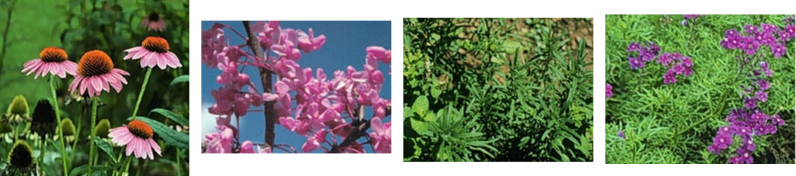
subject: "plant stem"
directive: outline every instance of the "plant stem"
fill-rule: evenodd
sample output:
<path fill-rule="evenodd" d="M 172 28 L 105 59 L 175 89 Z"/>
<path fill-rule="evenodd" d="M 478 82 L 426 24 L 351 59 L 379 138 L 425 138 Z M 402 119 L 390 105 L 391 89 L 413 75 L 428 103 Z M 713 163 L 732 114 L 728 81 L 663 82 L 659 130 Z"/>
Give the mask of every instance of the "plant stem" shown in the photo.
<path fill-rule="evenodd" d="M 89 145 L 89 160 L 88 175 L 92 175 L 92 173 L 94 165 L 94 159 L 93 157 L 95 153 L 94 144 L 94 140 L 96 135 L 95 132 L 95 124 L 97 112 L 98 97 L 93 97 L 92 100 L 92 109 L 91 122 L 90 127 L 91 125 L 91 131 Z"/>
<path fill-rule="evenodd" d="M 152 68 L 148 68 L 146 73 L 145 76 L 144 81 L 142 84 L 142 86 L 138 95 L 138 99 L 137 99 L 135 107 L 132 114 L 132 119 L 135 119 L 136 116 L 142 99 L 142 97 L 146 89 L 147 84 L 151 74 Z"/>
<path fill-rule="evenodd" d="M 81 133 L 82 121 L 83 118 L 77 118 L 77 123 L 75 124 L 73 121 L 73 125 L 76 125 L 76 127 L 74 132 L 73 135 L 75 138 L 73 141 L 72 148 L 73 150 L 76 149 L 79 137 Z M 84 115 L 85 113 L 85 106 L 81 109 L 83 109 L 83 111 L 81 115 Z M 70 156 L 70 160 L 74 155 L 74 151 Z M 69 164 L 71 165 L 72 163 L 70 162 Z"/>
<path fill-rule="evenodd" d="M 66 156 L 65 147 L 65 139 L 63 135 L 63 131 L 61 127 L 60 126 L 61 119 L 60 114 L 59 104 L 57 100 L 57 96 L 54 84 L 56 79 L 55 80 L 54 75 L 50 75 L 50 87 L 53 98 L 51 103 L 55 109 L 54 108 L 57 122 L 59 127 L 57 131 L 59 139 L 60 139 L 60 150 L 62 158 L 63 170 L 65 174 L 65 175 L 69 173 L 68 170 L 67 160 L 71 158 Z"/>
<path fill-rule="evenodd" d="M 41 147 L 40 150 L 40 154 L 38 163 L 39 167 L 40 167 L 44 165 L 44 163 L 43 161 L 46 148 L 46 143 L 47 143 L 45 139 L 47 138 L 45 136 L 41 136 L 43 140 L 42 141 Z M 44 170 L 40 171 L 43 172 L 43 171 Z"/>
<path fill-rule="evenodd" d="M 675 135 L 669 138 L 671 140 L 674 136 L 678 136 L 683 133 L 689 130 L 702 123 L 711 117 L 713 116 L 709 115 L 708 116 L 704 116 L 703 118 L 682 130 L 676 133 L 675 134 Z M 729 94 L 725 92 L 719 102 L 722 102 L 721 108 L 719 108 L 719 111 L 714 111 L 714 113 L 722 113 L 727 103 L 726 104 L 725 100 Z"/>
<path fill-rule="evenodd" d="M 123 165 L 127 164 L 124 162 L 127 160 L 123 160 L 124 155 L 122 154 L 125 152 L 124 149 L 121 149 L 119 152 L 119 154 L 116 160 L 119 162 L 122 162 L 122 166 Z M 116 173 L 113 174 L 116 175 Z M 121 175 L 120 173 L 119 175 Z"/>
<path fill-rule="evenodd" d="M 274 125 L 276 120 L 275 101 L 268 102 L 264 102 L 265 110 L 265 143 L 266 147 L 273 147 L 274 145 L 275 132 L 274 131 Z M 242 21 L 248 35 L 248 40 L 247 42 L 249 46 L 254 52 L 256 59 L 260 58 L 265 59 L 262 49 L 257 41 L 257 37 L 251 30 L 250 21 Z M 261 82 L 263 89 L 263 93 L 272 93 L 272 72 L 262 67 L 259 67 Z"/>
<path fill-rule="evenodd" d="M 122 174 L 124 175 L 126 173 L 128 176 L 129 174 L 129 167 L 132 161 L 130 160 L 134 157 L 127 156 L 129 157 L 126 157 L 126 159 L 124 163 L 125 166 Z"/>
<path fill-rule="evenodd" d="M 181 150 L 180 148 L 176 148 L 177 150 L 176 154 L 176 158 L 175 161 L 176 159 L 177 169 L 177 176 L 181 176 L 182 175 L 181 172 L 181 163 L 180 154 Z"/>

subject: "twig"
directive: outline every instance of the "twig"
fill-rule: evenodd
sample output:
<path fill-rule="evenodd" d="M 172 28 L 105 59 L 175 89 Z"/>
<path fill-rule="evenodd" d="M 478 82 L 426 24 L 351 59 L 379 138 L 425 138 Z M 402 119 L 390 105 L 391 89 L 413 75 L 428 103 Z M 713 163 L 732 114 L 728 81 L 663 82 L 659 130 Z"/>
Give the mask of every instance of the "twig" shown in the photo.
<path fill-rule="evenodd" d="M 273 147 L 275 135 L 274 128 L 276 114 L 275 111 L 275 101 L 264 102 L 265 110 L 265 116 L 266 120 L 265 125 L 265 143 L 266 147 Z M 254 53 L 257 58 L 265 58 L 256 36 L 251 30 L 250 21 L 242 21 L 243 24 L 248 35 L 248 41 L 247 41 L 249 48 L 253 50 Z M 272 72 L 262 67 L 258 67 L 259 69 L 263 91 L 263 93 L 272 93 Z"/>
<path fill-rule="evenodd" d="M 354 131 L 345 138 L 343 142 L 336 146 L 333 146 L 330 152 L 333 153 L 341 153 L 344 148 L 348 147 L 361 137 L 366 134 L 366 130 L 370 128 L 370 124 L 369 120 L 365 120 L 364 117 L 364 106 L 360 106 L 358 109 L 359 112 L 362 112 L 357 114 L 360 118 L 354 120 L 351 125 L 355 127 Z"/>
<path fill-rule="evenodd" d="M 7 48 L 8 48 L 8 36 L 10 28 L 10 23 L 12 19 L 13 11 L 17 1 L 10 1 L 11 5 L 8 6 L 7 16 L 8 16 L 5 26 L 2 44 L 3 48 L 2 47 L 2 52 L 0 52 L 0 72 L 2 71 L 3 67 L 3 61 L 5 57 Z"/>

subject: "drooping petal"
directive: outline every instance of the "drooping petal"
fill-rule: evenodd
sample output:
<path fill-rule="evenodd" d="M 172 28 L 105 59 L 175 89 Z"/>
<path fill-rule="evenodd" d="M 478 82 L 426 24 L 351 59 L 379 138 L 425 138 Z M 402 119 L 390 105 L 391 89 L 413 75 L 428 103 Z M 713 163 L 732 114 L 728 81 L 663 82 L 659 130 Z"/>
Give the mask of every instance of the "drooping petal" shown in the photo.
<path fill-rule="evenodd" d="M 168 52 L 167 55 L 170 59 L 167 60 L 170 66 L 172 66 L 172 68 L 182 67 L 182 64 L 180 62 L 179 57 L 175 54 L 171 52 Z"/>
<path fill-rule="evenodd" d="M 129 145 L 127 145 L 125 154 L 128 156 L 131 156 L 129 155 L 133 153 L 133 151 L 134 147 L 137 141 L 138 140 L 134 139 L 130 141 L 131 142 L 127 144 Z"/>
<path fill-rule="evenodd" d="M 152 139 L 151 138 L 147 140 L 150 144 L 150 145 L 155 152 L 160 156 L 162 156 L 161 153 L 161 149 L 157 143 Z"/>

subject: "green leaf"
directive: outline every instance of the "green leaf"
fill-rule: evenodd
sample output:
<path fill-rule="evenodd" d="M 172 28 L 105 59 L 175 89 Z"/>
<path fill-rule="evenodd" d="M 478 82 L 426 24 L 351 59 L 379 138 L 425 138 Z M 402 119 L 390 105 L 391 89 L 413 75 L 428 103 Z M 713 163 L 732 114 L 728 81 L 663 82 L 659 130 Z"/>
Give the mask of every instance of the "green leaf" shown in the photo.
<path fill-rule="evenodd" d="M 412 106 L 412 110 L 422 115 L 425 115 L 426 111 L 427 111 L 429 106 L 429 102 L 427 98 L 425 96 L 421 96 L 416 99 Z"/>
<path fill-rule="evenodd" d="M 86 164 L 87 165 L 82 165 L 78 167 L 72 169 L 69 174 L 71 176 L 77 176 L 85 174 L 88 170 L 88 165 Z M 98 173 L 99 172 L 113 169 L 113 167 L 107 166 L 94 166 L 92 172 L 95 172 L 91 175 L 97 175 Z"/>
<path fill-rule="evenodd" d="M 150 113 L 157 113 L 162 115 L 181 125 L 185 126 L 189 126 L 189 121 L 183 117 L 169 110 L 161 108 L 155 108 L 157 109 L 153 109 Z"/>
<path fill-rule="evenodd" d="M 72 168 L 72 169 L 69 174 L 71 176 L 77 176 L 85 173 L 86 171 L 87 173 L 88 165 L 83 165 L 78 167 Z"/>
<path fill-rule="evenodd" d="M 410 119 L 410 123 L 413 130 L 414 130 L 419 134 L 425 134 L 428 130 L 428 128 L 425 123 L 419 120 L 414 119 Z"/>
<path fill-rule="evenodd" d="M 94 142 L 97 146 L 99 148 L 105 152 L 114 163 L 116 163 L 118 162 L 116 157 L 114 157 L 113 153 L 113 149 L 111 145 L 105 141 L 99 138 L 94 138 Z"/>
<path fill-rule="evenodd" d="M 431 90 L 432 97 L 437 98 L 438 98 L 442 91 L 438 88 L 437 87 L 433 87 Z"/>
<path fill-rule="evenodd" d="M 187 82 L 189 81 L 189 75 L 182 75 L 177 77 L 171 81 L 170 86 L 173 86 L 180 83 Z"/>
<path fill-rule="evenodd" d="M 529 141 L 530 139 L 530 137 L 526 136 L 527 137 L 523 137 L 520 142 L 519 145 L 522 146 L 526 145 Z"/>
<path fill-rule="evenodd" d="M 436 121 L 436 116 L 433 112 L 429 112 L 431 113 L 427 113 L 424 117 L 424 120 L 428 122 L 432 122 Z"/>
<path fill-rule="evenodd" d="M 503 46 L 506 50 L 507 52 L 511 54 L 516 53 L 517 50 L 520 46 L 521 48 L 521 43 L 517 41 L 508 41 L 504 43 Z"/>
<path fill-rule="evenodd" d="M 431 41 L 433 42 L 438 41 L 441 37 L 439 34 L 433 33 L 431 35 Z"/>
<path fill-rule="evenodd" d="M 169 145 L 181 148 L 188 148 L 189 140 L 188 134 L 182 133 L 170 128 L 164 124 L 158 121 L 147 118 L 148 117 L 139 116 L 134 119 L 140 120 L 148 124 L 154 131 L 156 133 L 164 140 L 166 145 Z M 128 118 L 128 120 L 132 120 L 132 118 Z"/>

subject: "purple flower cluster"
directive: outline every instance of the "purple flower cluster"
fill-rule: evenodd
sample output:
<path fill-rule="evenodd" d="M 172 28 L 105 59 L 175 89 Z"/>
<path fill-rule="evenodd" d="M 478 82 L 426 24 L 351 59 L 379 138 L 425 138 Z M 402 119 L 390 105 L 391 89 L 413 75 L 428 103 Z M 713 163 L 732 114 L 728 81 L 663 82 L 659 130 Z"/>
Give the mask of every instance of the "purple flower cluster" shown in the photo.
<path fill-rule="evenodd" d="M 612 86 L 610 84 L 606 84 L 605 92 L 606 94 L 606 98 L 611 98 L 613 95 L 612 90 Z"/>
<path fill-rule="evenodd" d="M 669 69 L 666 74 L 663 75 L 665 84 L 669 84 L 676 83 L 677 79 L 676 78 L 677 75 L 683 75 L 687 77 L 694 73 L 692 68 L 693 64 L 692 60 L 688 56 L 684 56 L 677 52 L 673 53 L 668 53 L 668 52 L 661 55 L 656 62 L 663 65 Z"/>
<path fill-rule="evenodd" d="M 790 24 L 794 24 L 795 20 L 794 22 L 794 18 L 793 16 L 789 16 L 782 20 L 783 23 Z"/>
<path fill-rule="evenodd" d="M 629 52 L 638 52 L 634 55 L 632 54 L 628 56 L 631 69 L 636 70 L 645 67 L 645 63 L 650 61 L 658 57 L 656 63 L 660 64 L 669 69 L 663 76 L 665 84 L 671 84 L 677 82 L 676 76 L 679 75 L 689 76 L 694 73 L 692 68 L 693 64 L 692 60 L 688 57 L 676 52 L 674 53 L 665 53 L 659 56 L 661 48 L 654 43 L 648 41 L 644 46 L 639 42 L 631 42 L 626 50 Z"/>
<path fill-rule="evenodd" d="M 656 43 L 648 42 L 642 47 L 642 43 L 631 42 L 627 49 L 627 52 L 635 52 L 637 53 L 635 57 L 632 55 L 628 56 L 629 61 L 628 62 L 633 70 L 639 69 L 645 67 L 645 62 L 648 62 L 655 58 L 660 52 L 660 47 L 655 44 Z"/>
<path fill-rule="evenodd" d="M 686 26 L 688 25 L 688 21 L 690 20 L 694 20 L 700 15 L 694 14 L 688 14 L 684 15 L 685 19 L 681 21 L 681 25 Z"/>
<path fill-rule="evenodd" d="M 773 71 L 769 68 L 769 64 L 765 62 L 761 62 L 758 69 L 753 69 L 752 74 L 748 75 L 751 79 L 740 87 L 744 92 L 744 108 L 733 109 L 726 118 L 730 125 L 720 127 L 716 135 L 713 140 L 713 144 L 707 148 L 710 152 L 718 154 L 723 150 L 728 148 L 733 142 L 733 136 L 740 136 L 742 143 L 736 151 L 736 156 L 730 158 L 729 163 L 744 164 L 750 164 L 754 161 L 752 154 L 755 149 L 755 145 L 753 141 L 753 137 L 771 134 L 776 134 L 778 126 L 784 125 L 784 121 L 777 115 L 772 116 L 764 113 L 758 106 L 758 102 L 766 102 L 768 97 L 767 89 L 770 89 L 770 84 L 765 78 L 773 76 Z"/>
<path fill-rule="evenodd" d="M 769 134 L 776 134 L 778 126 L 782 126 L 786 122 L 777 115 L 770 116 L 755 108 L 751 109 L 736 109 L 731 111 L 731 113 L 725 119 L 732 124 L 727 126 L 723 126 L 718 129 L 717 134 L 713 139 L 713 144 L 708 147 L 708 150 L 713 153 L 719 154 L 721 151 L 730 147 L 734 141 L 734 137 L 736 136 L 740 138 L 741 145 L 737 148 L 735 156 L 729 159 L 728 163 L 741 164 L 749 164 L 753 163 L 753 158 L 752 154 L 756 148 L 753 139 L 754 136 L 761 136 Z"/>
<path fill-rule="evenodd" d="M 725 31 L 725 38 L 720 43 L 725 49 L 732 50 L 739 49 L 743 51 L 748 55 L 755 55 L 761 47 L 768 46 L 775 58 L 779 58 L 786 53 L 786 50 L 784 42 L 790 41 L 795 36 L 794 31 L 794 24 L 789 24 L 783 29 L 771 24 L 764 23 L 759 26 L 751 25 L 745 25 L 744 27 L 745 35 L 734 29 L 732 29 Z"/>
<path fill-rule="evenodd" d="M 778 115 L 767 115 L 757 104 L 767 102 L 768 96 L 767 90 L 772 87 L 767 79 L 773 76 L 773 72 L 766 61 L 764 56 L 758 50 L 763 46 L 770 46 L 773 57 L 778 58 L 785 54 L 785 42 L 789 41 L 794 37 L 793 24 L 791 18 L 782 21 L 788 23 L 783 30 L 776 26 L 764 23 L 759 26 L 749 25 L 744 26 L 744 35 L 735 29 L 726 30 L 724 39 L 719 43 L 726 49 L 732 50 L 737 49 L 741 50 L 748 56 L 739 58 L 742 62 L 741 67 L 742 73 L 747 77 L 740 87 L 743 91 L 743 100 L 744 107 L 733 109 L 726 118 L 729 125 L 720 127 L 708 150 L 713 153 L 720 154 L 722 150 L 729 148 L 733 141 L 739 139 L 741 143 L 736 150 L 734 156 L 727 162 L 738 164 L 753 164 L 753 153 L 755 149 L 754 137 L 772 134 L 776 134 L 778 126 L 784 125 L 784 120 Z M 753 64 L 760 60 L 758 65 Z M 753 66 L 748 68 L 745 66 Z"/>

